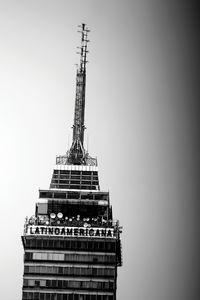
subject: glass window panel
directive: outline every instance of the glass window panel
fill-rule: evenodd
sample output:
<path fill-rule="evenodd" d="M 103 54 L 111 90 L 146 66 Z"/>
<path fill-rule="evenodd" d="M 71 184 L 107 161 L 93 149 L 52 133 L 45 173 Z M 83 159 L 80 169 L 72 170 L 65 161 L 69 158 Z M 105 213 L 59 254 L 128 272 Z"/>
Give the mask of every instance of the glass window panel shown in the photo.
<path fill-rule="evenodd" d="M 48 253 L 47 255 L 48 259 L 47 257 L 48 260 L 53 260 L 53 254 L 52 253 Z"/>
<path fill-rule="evenodd" d="M 110 269 L 110 274 L 108 274 L 113 276 L 115 274 L 115 270 L 114 269 Z"/>
<path fill-rule="evenodd" d="M 46 285 L 46 280 L 41 280 L 40 282 L 40 286 L 43 287 L 47 286 Z"/>
<path fill-rule="evenodd" d="M 34 255 L 36 260 L 41 260 L 42 256 L 42 254 L 40 253 L 34 253 Z"/>
<path fill-rule="evenodd" d="M 51 298 L 49 299 L 53 300 L 56 300 L 56 294 L 51 294 Z"/>
<path fill-rule="evenodd" d="M 47 253 L 40 253 L 40 259 L 45 260 L 47 260 Z"/>
<path fill-rule="evenodd" d="M 25 266 L 24 269 L 24 273 L 28 273 L 29 271 L 29 266 Z"/>
<path fill-rule="evenodd" d="M 80 268 L 80 271 L 81 275 L 85 275 L 85 269 L 84 268 Z"/>
<path fill-rule="evenodd" d="M 50 294 L 48 292 L 46 295 L 46 300 L 50 300 Z"/>
<path fill-rule="evenodd" d="M 64 260 L 64 254 L 60 254 L 60 260 Z"/>
<path fill-rule="evenodd" d="M 40 293 L 40 300 L 45 300 L 45 294 L 44 293 Z"/>
<path fill-rule="evenodd" d="M 30 286 L 34 286 L 35 285 L 35 281 L 30 279 L 29 281 L 28 279 L 28 285 Z"/>
<path fill-rule="evenodd" d="M 69 281 L 68 284 L 69 287 L 72 288 L 79 288 L 80 287 L 80 283 L 77 281 Z"/>
<path fill-rule="evenodd" d="M 53 260 L 59 260 L 59 256 L 60 258 L 59 254 L 55 253 L 54 255 L 53 253 Z"/>
<path fill-rule="evenodd" d="M 51 286 L 51 281 L 50 280 L 46 280 L 46 286 L 49 287 Z"/>
<path fill-rule="evenodd" d="M 35 286 L 38 287 L 40 286 L 40 281 L 39 280 L 35 280 Z"/>
<path fill-rule="evenodd" d="M 24 279 L 24 284 L 23 282 L 24 286 L 28 286 L 28 280 L 26 279 Z"/>
<path fill-rule="evenodd" d="M 93 268 L 92 273 L 92 275 L 97 275 L 97 268 Z"/>
<path fill-rule="evenodd" d="M 102 269 L 100 268 L 95 270 L 97 271 L 97 274 L 99 276 L 103 275 L 102 274 Z M 94 272 L 94 271 L 93 270 L 93 272 Z"/>
<path fill-rule="evenodd" d="M 49 247 L 52 248 L 53 246 L 53 240 L 49 240 Z"/>
<path fill-rule="evenodd" d="M 35 271 L 35 267 L 34 266 L 30 266 L 29 268 L 29 272 L 32 273 L 36 272 Z"/>
<path fill-rule="evenodd" d="M 35 293 L 33 298 L 34 300 L 38 300 L 39 298 L 39 293 Z"/>
<path fill-rule="evenodd" d="M 60 248 L 62 248 L 63 250 L 64 246 L 64 241 L 60 241 Z"/>
<path fill-rule="evenodd" d="M 90 241 L 89 243 L 88 241 L 88 249 L 93 249 L 94 245 L 94 243 Z"/>
<path fill-rule="evenodd" d="M 33 293 L 29 292 L 28 294 L 27 292 L 27 299 L 33 299 Z"/>

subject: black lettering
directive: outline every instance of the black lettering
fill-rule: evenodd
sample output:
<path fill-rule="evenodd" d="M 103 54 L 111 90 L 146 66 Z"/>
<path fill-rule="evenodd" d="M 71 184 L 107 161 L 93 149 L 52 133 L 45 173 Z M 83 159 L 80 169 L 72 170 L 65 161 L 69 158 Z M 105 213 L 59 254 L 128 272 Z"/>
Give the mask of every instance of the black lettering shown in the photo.
<path fill-rule="evenodd" d="M 112 237 L 112 233 L 111 230 L 108 230 L 107 235 L 107 237 Z"/>
<path fill-rule="evenodd" d="M 53 227 L 49 227 L 48 230 L 48 234 L 53 234 Z"/>
<path fill-rule="evenodd" d="M 84 236 L 84 229 L 82 227 L 79 232 L 80 236 Z"/>
<path fill-rule="evenodd" d="M 72 235 L 72 227 L 71 229 L 67 228 L 67 235 Z"/>
<path fill-rule="evenodd" d="M 65 228 L 62 228 L 61 231 L 60 235 L 61 233 L 61 235 L 65 235 Z"/>
<path fill-rule="evenodd" d="M 54 231 L 56 235 L 59 235 L 60 233 L 60 229 L 59 228 L 55 228 L 55 231 Z"/>
<path fill-rule="evenodd" d="M 92 236 L 94 236 L 94 230 L 92 229 L 89 230 L 89 235 Z"/>
<path fill-rule="evenodd" d="M 95 235 L 96 236 L 100 236 L 100 232 L 99 229 L 97 229 Z"/>
<path fill-rule="evenodd" d="M 36 227 L 35 234 L 40 234 L 40 232 L 39 227 Z"/>
<path fill-rule="evenodd" d="M 45 227 L 40 227 L 41 231 L 41 234 L 44 234 Z"/>
<path fill-rule="evenodd" d="M 74 235 L 77 236 L 78 236 L 78 228 L 75 228 L 74 231 Z"/>
<path fill-rule="evenodd" d="M 102 229 L 101 232 L 101 236 L 106 236 L 106 229 Z"/>

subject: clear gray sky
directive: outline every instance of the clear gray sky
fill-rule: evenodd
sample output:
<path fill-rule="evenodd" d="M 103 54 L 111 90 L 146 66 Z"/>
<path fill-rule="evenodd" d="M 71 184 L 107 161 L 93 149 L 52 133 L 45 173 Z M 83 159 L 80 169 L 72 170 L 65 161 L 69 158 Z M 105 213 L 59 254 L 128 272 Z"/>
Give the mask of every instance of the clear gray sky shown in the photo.
<path fill-rule="evenodd" d="M 118 0 L 103 1 L 31 0 L 6 1 L 0 0 L 0 127 L 1 145 L 0 149 L 1 179 L 1 215 L 0 219 L 1 237 L 0 273 L 1 283 L 0 291 L 2 300 L 21 300 L 21 294 L 23 267 L 23 249 L 20 238 L 22 233 L 25 217 L 33 215 L 39 188 L 48 188 L 56 155 L 65 153 L 72 133 L 70 128 L 73 122 L 73 114 L 75 94 L 75 65 L 80 59 L 75 53 L 80 40 L 77 30 L 77 25 L 84 21 L 91 28 L 87 72 L 86 111 L 86 137 L 88 141 L 90 154 L 98 157 L 101 188 L 110 191 L 115 219 L 119 217 L 123 230 L 123 267 L 119 269 L 118 280 L 118 300 L 199 300 L 198 274 L 199 270 L 199 201 L 198 194 L 199 172 L 199 106 L 197 100 L 197 85 L 199 80 L 198 23 L 199 12 L 198 1 Z"/>

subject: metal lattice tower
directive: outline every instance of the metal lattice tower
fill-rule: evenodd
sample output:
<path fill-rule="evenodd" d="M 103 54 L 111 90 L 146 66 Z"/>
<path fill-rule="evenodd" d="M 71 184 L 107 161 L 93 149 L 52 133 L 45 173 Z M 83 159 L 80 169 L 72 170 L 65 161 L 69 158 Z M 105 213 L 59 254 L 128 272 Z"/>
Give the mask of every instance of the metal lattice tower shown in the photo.
<path fill-rule="evenodd" d="M 85 127 L 84 123 L 85 105 L 85 96 L 86 78 L 86 74 L 87 52 L 88 54 L 87 45 L 89 41 L 88 38 L 88 33 L 89 31 L 85 24 L 82 24 L 78 27 L 81 27 L 81 31 L 77 31 L 81 33 L 81 46 L 77 48 L 81 51 L 79 52 L 80 56 L 80 64 L 77 70 L 76 81 L 76 91 L 75 106 L 74 117 L 73 132 L 73 136 L 72 145 L 69 151 L 68 161 L 72 164 L 78 165 L 82 165 L 86 164 L 86 153 L 84 147 L 84 133 Z"/>

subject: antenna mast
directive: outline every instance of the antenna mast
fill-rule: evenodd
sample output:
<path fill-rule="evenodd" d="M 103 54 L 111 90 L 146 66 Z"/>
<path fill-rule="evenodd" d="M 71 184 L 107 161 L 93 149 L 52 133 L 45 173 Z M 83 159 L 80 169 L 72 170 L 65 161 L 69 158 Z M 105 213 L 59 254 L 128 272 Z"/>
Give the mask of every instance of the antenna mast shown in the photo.
<path fill-rule="evenodd" d="M 85 26 L 87 25 L 83 23 L 78 26 L 82 29 L 79 31 L 81 34 L 81 46 L 77 48 L 81 50 L 77 53 L 80 54 L 80 64 L 77 70 L 76 79 L 76 91 L 75 106 L 74 117 L 73 132 L 73 136 L 72 145 L 69 151 L 68 160 L 69 163 L 77 165 L 82 165 L 86 164 L 86 155 L 84 147 L 84 133 L 85 127 L 84 123 L 85 105 L 85 98 L 86 76 L 86 71 L 87 55 L 88 51 L 87 49 L 87 45 L 89 41 L 88 36 L 89 29 Z"/>

